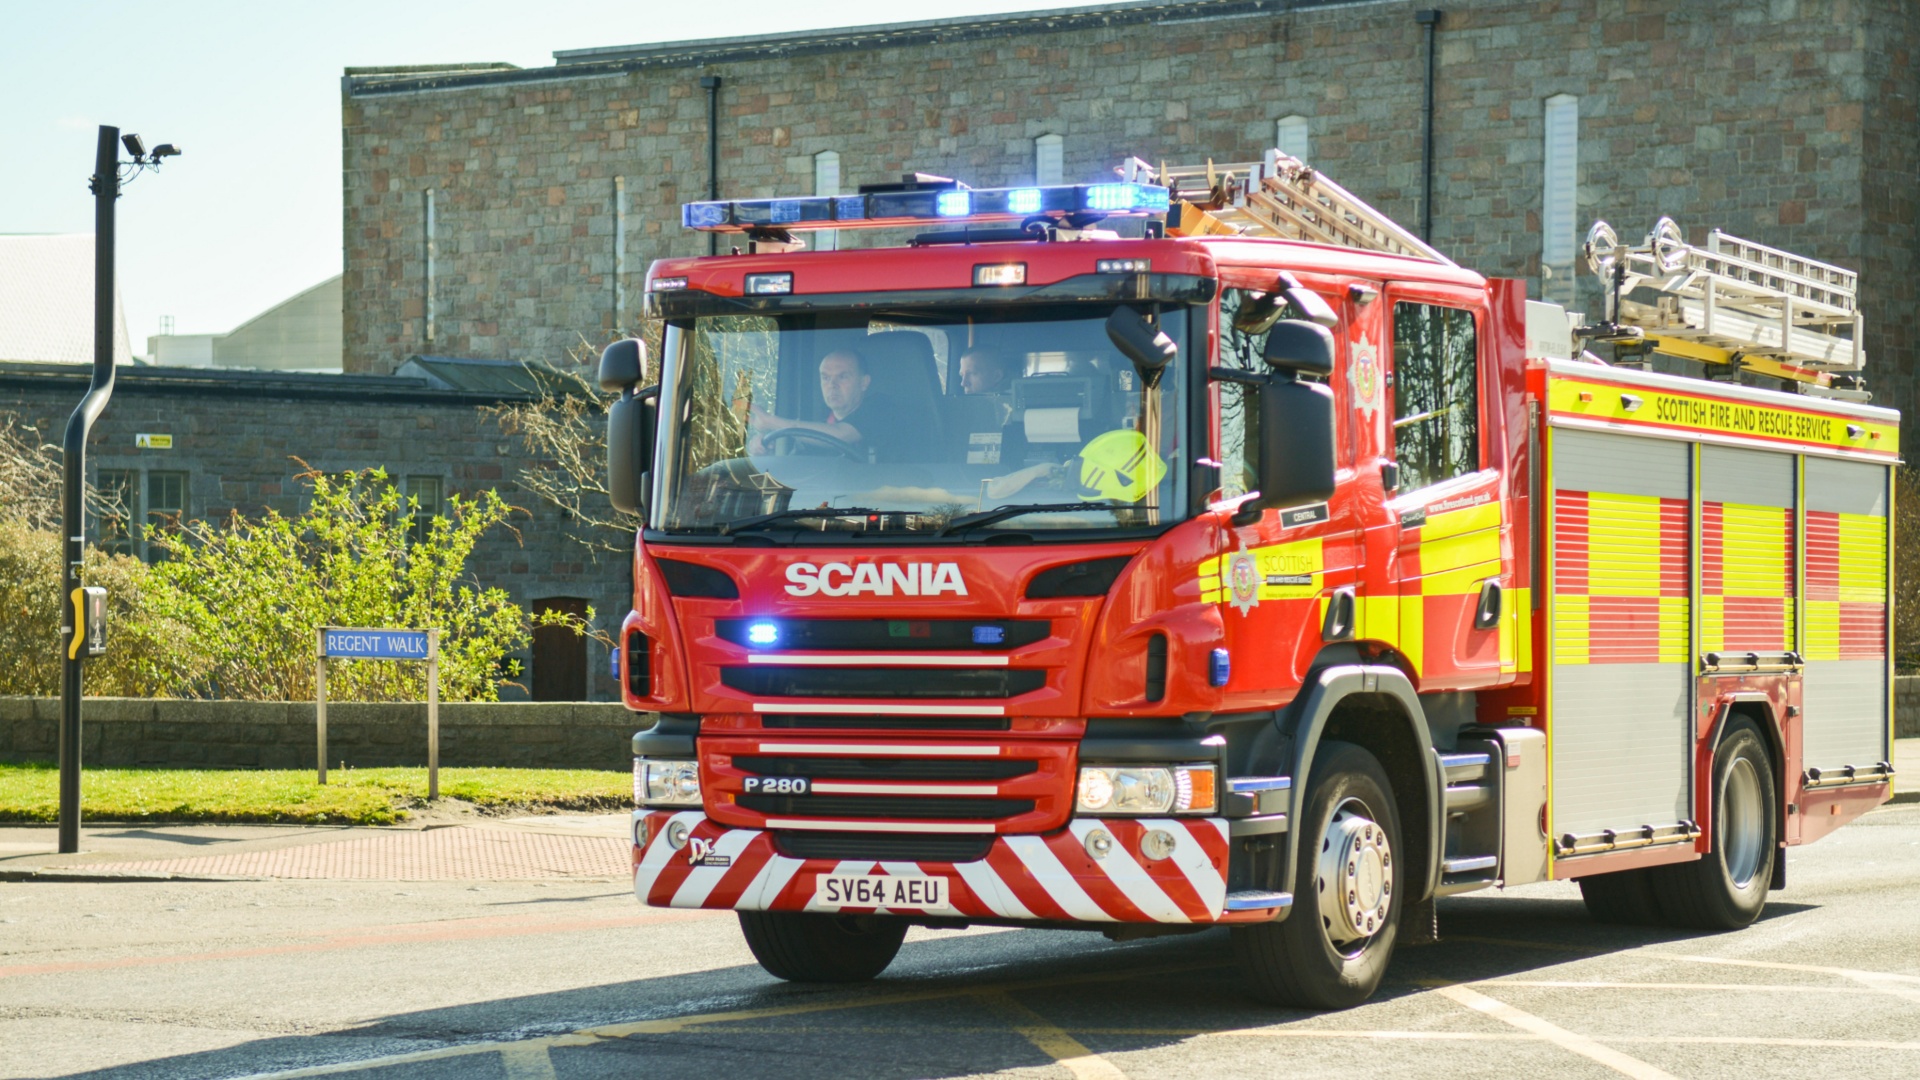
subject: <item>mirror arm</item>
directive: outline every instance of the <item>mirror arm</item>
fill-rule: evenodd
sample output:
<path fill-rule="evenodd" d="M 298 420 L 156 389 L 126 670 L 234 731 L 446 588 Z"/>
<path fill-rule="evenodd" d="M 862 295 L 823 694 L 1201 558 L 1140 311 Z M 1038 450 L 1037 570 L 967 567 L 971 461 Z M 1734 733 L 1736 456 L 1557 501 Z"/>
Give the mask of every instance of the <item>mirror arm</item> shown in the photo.
<path fill-rule="evenodd" d="M 1220 367 L 1208 367 L 1207 372 L 1209 380 L 1221 382 L 1229 382 L 1259 387 L 1270 385 L 1274 380 L 1274 375 Z"/>

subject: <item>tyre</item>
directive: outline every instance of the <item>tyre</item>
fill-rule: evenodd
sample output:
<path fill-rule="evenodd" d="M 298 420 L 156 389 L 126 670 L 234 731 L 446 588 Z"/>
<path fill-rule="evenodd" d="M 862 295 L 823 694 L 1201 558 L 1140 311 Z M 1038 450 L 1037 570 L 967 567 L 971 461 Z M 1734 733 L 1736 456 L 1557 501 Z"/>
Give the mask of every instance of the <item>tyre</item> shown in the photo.
<path fill-rule="evenodd" d="M 1586 876 L 1578 879 L 1584 902 L 1591 916 L 1599 922 L 1623 925 L 1644 926 L 1662 925 L 1665 921 L 1652 887 L 1648 870 L 1638 869 Z"/>
<path fill-rule="evenodd" d="M 881 973 L 894 960 L 909 926 L 905 920 L 884 917 L 785 912 L 737 912 L 740 925 L 752 954 L 767 972 L 785 981 L 817 983 L 843 983 L 869 981 Z"/>
<path fill-rule="evenodd" d="M 1416 887 L 1417 869 L 1397 865 L 1403 848 L 1397 810 L 1384 770 L 1370 753 L 1351 743 L 1327 741 L 1317 750 L 1301 821 L 1301 847 L 1294 871 L 1292 912 L 1284 921 L 1234 928 L 1235 946 L 1254 996 L 1269 1003 L 1312 1010 L 1344 1009 L 1360 1004 L 1373 994 L 1383 977 L 1394 946 L 1407 888 Z"/>
<path fill-rule="evenodd" d="M 1778 851 L 1778 803 L 1772 765 L 1764 740 L 1751 721 L 1741 719 L 1729 727 L 1716 750 L 1713 767 L 1712 852 L 1691 862 L 1658 867 L 1648 871 L 1651 888 L 1669 926 L 1704 930 L 1731 930 L 1746 927 L 1759 917 L 1769 893 Z"/>

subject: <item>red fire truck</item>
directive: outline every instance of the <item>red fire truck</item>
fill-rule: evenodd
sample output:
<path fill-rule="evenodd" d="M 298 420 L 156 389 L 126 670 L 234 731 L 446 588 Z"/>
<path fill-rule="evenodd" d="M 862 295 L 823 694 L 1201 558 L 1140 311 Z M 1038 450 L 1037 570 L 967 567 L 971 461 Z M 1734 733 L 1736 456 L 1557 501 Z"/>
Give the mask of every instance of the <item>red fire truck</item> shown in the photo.
<path fill-rule="evenodd" d="M 772 975 L 803 982 L 868 980 L 888 966 L 910 925 L 1099 928 L 1115 939 L 1227 925 L 1258 997 L 1315 1009 L 1353 1006 L 1376 989 L 1396 942 L 1433 939 L 1436 898 L 1496 886 L 1574 878 L 1596 919 L 1715 929 L 1744 927 L 1785 879 L 1784 854 L 1879 805 L 1891 794 L 1890 513 L 1899 416 L 1865 404 L 1852 273 L 1718 233 L 1692 245 L 1665 219 L 1638 245 L 1596 224 L 1586 255 L 1610 293 L 1605 318 L 1585 319 L 1462 268 L 1298 161 L 1270 152 L 1262 163 L 1161 170 L 1131 161 L 1113 183 L 980 190 L 922 174 L 851 195 L 688 204 L 684 223 L 737 243 L 730 254 L 655 262 L 647 302 L 665 328 L 657 374 L 636 340 L 607 349 L 609 484 L 615 504 L 644 512 L 619 660 L 627 705 L 659 719 L 635 737 L 634 890 L 647 905 L 735 910 L 753 953 Z"/>

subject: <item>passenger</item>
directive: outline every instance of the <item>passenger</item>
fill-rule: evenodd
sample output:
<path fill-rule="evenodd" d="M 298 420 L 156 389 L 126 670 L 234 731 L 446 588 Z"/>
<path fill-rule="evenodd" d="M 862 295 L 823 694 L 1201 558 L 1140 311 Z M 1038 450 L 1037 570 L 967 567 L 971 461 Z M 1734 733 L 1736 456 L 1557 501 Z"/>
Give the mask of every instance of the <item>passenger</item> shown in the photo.
<path fill-rule="evenodd" d="M 829 419 L 823 423 L 782 418 L 757 407 L 750 408 L 750 423 L 754 433 L 748 447 L 751 454 L 767 454 L 770 437 L 784 430 L 802 430 L 824 435 L 845 444 L 869 450 L 875 460 L 887 461 L 898 460 L 911 439 L 910 421 L 886 395 L 868 393 L 872 380 L 863 357 L 851 349 L 839 349 L 823 357 L 819 366 L 821 396 L 829 411 Z M 793 439 L 794 453 L 830 453 L 815 440 Z M 817 448 L 807 449 L 809 441 Z"/>
<path fill-rule="evenodd" d="M 1008 389 L 1010 381 L 1006 358 L 998 351 L 985 348 L 975 348 L 967 351 L 960 358 L 959 376 L 963 393 L 969 395 L 1002 393 Z"/>

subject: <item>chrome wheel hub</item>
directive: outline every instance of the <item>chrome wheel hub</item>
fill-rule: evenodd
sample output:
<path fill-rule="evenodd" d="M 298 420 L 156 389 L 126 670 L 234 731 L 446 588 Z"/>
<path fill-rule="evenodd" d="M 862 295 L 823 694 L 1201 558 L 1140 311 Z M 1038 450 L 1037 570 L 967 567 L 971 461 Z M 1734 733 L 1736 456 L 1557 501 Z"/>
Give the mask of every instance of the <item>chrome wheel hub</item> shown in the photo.
<path fill-rule="evenodd" d="M 1767 808 L 1763 804 L 1761 784 L 1752 762 L 1743 756 L 1733 762 L 1725 779 L 1720 810 L 1720 843 L 1727 872 L 1736 888 L 1745 889 L 1751 885 L 1764 859 Z"/>
<path fill-rule="evenodd" d="M 1320 913 L 1331 940 L 1337 945 L 1370 938 L 1386 927 L 1394 882 L 1394 860 L 1384 828 L 1366 816 L 1365 807 L 1351 801 L 1335 810 L 1320 848 L 1317 883 Z"/>

